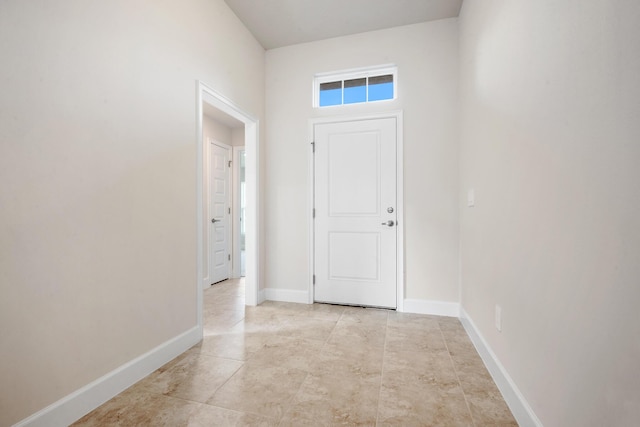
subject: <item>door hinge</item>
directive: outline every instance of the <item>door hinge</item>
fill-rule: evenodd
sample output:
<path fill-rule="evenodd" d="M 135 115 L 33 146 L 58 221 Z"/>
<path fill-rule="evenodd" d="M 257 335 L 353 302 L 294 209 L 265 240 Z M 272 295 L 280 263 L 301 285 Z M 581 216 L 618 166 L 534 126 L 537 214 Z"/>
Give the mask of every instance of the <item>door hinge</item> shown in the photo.
<path fill-rule="evenodd" d="M 312 278 L 312 282 L 314 286 L 316 283 L 316 278 L 315 273 Z"/>
<path fill-rule="evenodd" d="M 228 214 L 231 214 L 231 209 L 229 206 L 228 210 Z"/>
<path fill-rule="evenodd" d="M 228 260 L 231 261 L 231 257 L 229 253 L 228 256 Z"/>
<path fill-rule="evenodd" d="M 313 140 L 311 143 L 312 148 L 312 152 L 315 152 L 315 143 Z"/>
<path fill-rule="evenodd" d="M 228 161 L 228 166 L 230 169 L 232 162 L 232 161 Z"/>
<path fill-rule="evenodd" d="M 312 218 L 315 218 L 316 214 L 316 211 L 314 207 L 312 210 Z"/>

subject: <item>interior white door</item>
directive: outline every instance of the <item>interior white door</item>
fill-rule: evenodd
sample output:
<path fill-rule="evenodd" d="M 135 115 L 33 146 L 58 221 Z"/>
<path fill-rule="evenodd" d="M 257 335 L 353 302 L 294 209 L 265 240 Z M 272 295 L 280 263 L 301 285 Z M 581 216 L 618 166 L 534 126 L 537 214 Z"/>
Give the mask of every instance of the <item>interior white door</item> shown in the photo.
<path fill-rule="evenodd" d="M 230 217 L 229 213 L 230 205 L 230 169 L 229 165 L 230 151 L 228 147 L 212 142 L 210 146 L 210 211 L 210 258 L 209 262 L 211 283 L 215 283 L 230 278 Z"/>
<path fill-rule="evenodd" d="M 314 128 L 315 154 L 314 177 L 315 181 L 314 202 L 315 213 L 314 228 L 314 270 L 315 278 L 314 301 L 342 304 L 396 308 L 396 249 L 397 245 L 396 148 L 396 118 L 383 118 L 345 122 L 316 124 Z"/>

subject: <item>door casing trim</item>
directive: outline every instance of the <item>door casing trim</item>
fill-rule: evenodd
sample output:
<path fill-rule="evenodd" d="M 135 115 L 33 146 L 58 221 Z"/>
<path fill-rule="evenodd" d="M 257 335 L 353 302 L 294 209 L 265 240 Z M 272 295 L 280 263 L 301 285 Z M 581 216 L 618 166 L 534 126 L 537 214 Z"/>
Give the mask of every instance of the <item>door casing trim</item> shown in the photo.
<path fill-rule="evenodd" d="M 405 280 L 404 247 L 404 185 L 403 178 L 404 174 L 403 135 L 403 110 L 359 115 L 335 116 L 309 119 L 309 143 L 314 142 L 315 134 L 315 126 L 319 124 L 336 123 L 377 119 L 396 118 L 396 181 L 397 217 L 396 288 L 396 309 L 399 313 L 404 311 L 404 284 Z M 308 151 L 308 209 L 309 261 L 308 269 L 309 273 L 308 282 L 309 305 L 314 303 L 314 289 L 313 278 L 315 270 L 315 239 L 313 213 L 314 206 L 315 184 L 314 180 L 315 172 L 313 145 L 310 143 Z"/>

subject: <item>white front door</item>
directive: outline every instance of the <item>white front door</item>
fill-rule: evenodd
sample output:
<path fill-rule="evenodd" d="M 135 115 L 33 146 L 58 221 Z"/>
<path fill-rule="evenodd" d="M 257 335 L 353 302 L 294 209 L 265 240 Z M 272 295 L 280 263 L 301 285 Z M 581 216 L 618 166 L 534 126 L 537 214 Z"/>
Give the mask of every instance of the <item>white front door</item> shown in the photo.
<path fill-rule="evenodd" d="M 315 183 L 314 206 L 315 210 L 314 231 L 314 266 L 315 280 L 314 301 L 342 304 L 396 308 L 396 249 L 397 245 L 396 148 L 396 117 L 345 122 L 316 124 L 314 128 L 315 154 L 314 177 Z"/>
<path fill-rule="evenodd" d="M 210 219 L 210 258 L 209 262 L 211 283 L 215 283 L 230 278 L 230 227 L 229 220 L 230 198 L 229 194 L 230 182 L 230 169 L 229 165 L 230 151 L 228 147 L 211 142 L 210 147 Z"/>

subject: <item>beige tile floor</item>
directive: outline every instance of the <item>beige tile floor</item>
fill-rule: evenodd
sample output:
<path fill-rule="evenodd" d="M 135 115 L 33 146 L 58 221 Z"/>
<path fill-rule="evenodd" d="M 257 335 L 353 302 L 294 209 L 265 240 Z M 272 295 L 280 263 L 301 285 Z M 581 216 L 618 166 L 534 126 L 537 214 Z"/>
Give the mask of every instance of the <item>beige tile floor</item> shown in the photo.
<path fill-rule="evenodd" d="M 257 307 L 244 307 L 243 283 L 237 280 L 220 283 L 204 292 L 204 340 L 200 343 L 78 421 L 74 426 L 245 426 L 321 426 L 344 425 L 381 426 L 518 426 L 458 319 L 453 318 L 397 313 L 393 311 L 316 304 L 312 305 L 267 302 Z"/>

